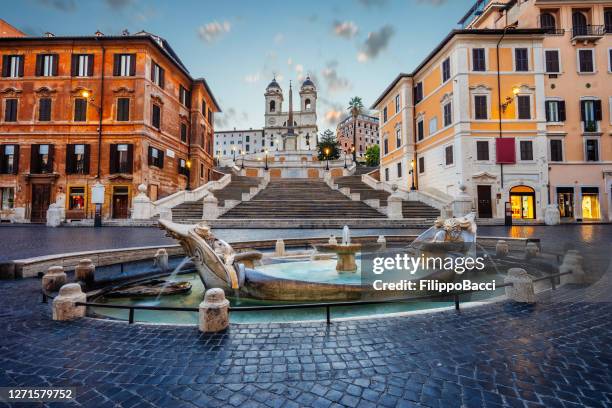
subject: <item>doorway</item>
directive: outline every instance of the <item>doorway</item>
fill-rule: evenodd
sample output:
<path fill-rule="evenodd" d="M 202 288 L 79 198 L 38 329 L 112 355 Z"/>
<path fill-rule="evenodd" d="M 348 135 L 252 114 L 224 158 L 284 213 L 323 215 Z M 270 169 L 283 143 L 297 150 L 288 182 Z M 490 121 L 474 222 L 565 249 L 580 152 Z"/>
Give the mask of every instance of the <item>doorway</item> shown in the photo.
<path fill-rule="evenodd" d="M 535 206 L 535 191 L 533 188 L 526 186 L 518 186 L 510 189 L 510 199 L 512 210 L 512 217 L 516 219 L 536 219 Z"/>
<path fill-rule="evenodd" d="M 46 223 L 46 213 L 50 204 L 51 184 L 32 184 L 32 193 L 31 198 L 32 205 L 31 214 L 31 222 L 36 223 Z"/>
<path fill-rule="evenodd" d="M 477 185 L 478 209 L 478 218 L 492 218 L 492 206 L 491 185 Z"/>
<path fill-rule="evenodd" d="M 574 189 L 571 187 L 557 187 L 557 201 L 560 214 L 561 218 L 574 218 Z"/>
<path fill-rule="evenodd" d="M 126 186 L 113 186 L 112 211 L 112 219 L 124 219 L 128 218 L 129 198 L 129 188 Z"/>

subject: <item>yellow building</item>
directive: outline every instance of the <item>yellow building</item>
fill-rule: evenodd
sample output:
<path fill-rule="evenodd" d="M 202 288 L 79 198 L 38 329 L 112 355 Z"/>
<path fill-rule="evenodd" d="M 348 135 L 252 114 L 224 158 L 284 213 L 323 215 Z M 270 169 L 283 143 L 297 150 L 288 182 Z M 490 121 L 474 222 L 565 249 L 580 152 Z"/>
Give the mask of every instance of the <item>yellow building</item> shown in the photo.
<path fill-rule="evenodd" d="M 447 201 L 457 194 L 460 185 L 465 185 L 480 218 L 502 218 L 507 204 L 514 218 L 544 220 L 546 211 L 553 215 L 557 206 L 563 219 L 592 220 L 612 220 L 612 1 L 494 0 L 478 0 L 460 22 L 466 29 L 453 31 L 411 74 L 400 74 L 372 106 L 380 111 L 381 123 L 381 180 L 407 189 L 411 188 L 410 162 L 415 163 L 415 179 L 420 192 Z M 402 149 L 394 148 L 398 128 L 402 138 Z M 396 110 L 396 99 L 399 94 L 400 106 Z"/>

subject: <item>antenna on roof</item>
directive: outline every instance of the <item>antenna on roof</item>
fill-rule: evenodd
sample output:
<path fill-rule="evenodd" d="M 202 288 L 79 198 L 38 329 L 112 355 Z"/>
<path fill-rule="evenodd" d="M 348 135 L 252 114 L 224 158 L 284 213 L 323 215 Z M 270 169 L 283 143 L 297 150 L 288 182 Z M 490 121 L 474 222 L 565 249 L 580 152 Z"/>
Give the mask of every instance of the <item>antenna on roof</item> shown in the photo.
<path fill-rule="evenodd" d="M 126 29 L 125 28 L 122 32 L 122 36 L 128 36 L 130 34 L 128 30 Z"/>

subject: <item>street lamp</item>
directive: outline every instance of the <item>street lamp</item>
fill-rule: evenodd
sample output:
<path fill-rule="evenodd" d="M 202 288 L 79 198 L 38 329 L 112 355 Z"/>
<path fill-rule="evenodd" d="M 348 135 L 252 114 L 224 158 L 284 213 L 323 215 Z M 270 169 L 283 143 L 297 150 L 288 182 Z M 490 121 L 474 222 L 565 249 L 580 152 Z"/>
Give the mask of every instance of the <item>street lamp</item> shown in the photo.
<path fill-rule="evenodd" d="M 241 165 L 241 170 L 245 169 L 244 168 L 244 159 L 245 151 L 243 151 L 245 150 L 241 151 L 242 158 Z"/>
<path fill-rule="evenodd" d="M 236 157 L 236 147 L 234 144 L 232 147 L 233 156 L 233 160 L 235 163 Z"/>
<path fill-rule="evenodd" d="M 187 159 L 185 165 L 187 169 L 187 183 L 186 190 L 191 190 L 190 185 L 190 173 L 192 165 L 192 163 L 190 159 Z"/>
<path fill-rule="evenodd" d="M 347 149 L 345 149 L 344 152 L 344 168 L 347 169 Z"/>
<path fill-rule="evenodd" d="M 329 171 L 329 157 L 330 149 L 331 148 L 327 147 L 323 149 L 326 157 L 326 170 Z"/>
<path fill-rule="evenodd" d="M 411 190 L 411 191 L 415 191 L 416 190 L 415 183 L 415 173 L 414 175 L 415 167 L 415 162 L 413 159 L 411 162 L 411 168 L 410 172 L 412 181 Z"/>
<path fill-rule="evenodd" d="M 267 172 L 268 168 L 268 149 L 265 149 L 265 169 Z"/>
<path fill-rule="evenodd" d="M 88 90 L 81 90 L 80 95 L 85 99 L 87 103 L 94 107 L 97 111 L 99 119 L 98 136 L 97 171 L 96 179 L 100 179 L 101 167 L 101 157 L 102 135 L 102 107 L 98 105 L 93 103 L 93 98 L 91 94 Z"/>

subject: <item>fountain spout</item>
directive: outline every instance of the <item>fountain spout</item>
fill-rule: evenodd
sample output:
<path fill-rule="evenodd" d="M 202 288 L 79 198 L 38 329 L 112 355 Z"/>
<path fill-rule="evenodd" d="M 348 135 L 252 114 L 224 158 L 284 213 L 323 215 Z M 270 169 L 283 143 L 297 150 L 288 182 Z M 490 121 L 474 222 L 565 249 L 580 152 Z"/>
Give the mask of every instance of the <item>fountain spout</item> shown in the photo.
<path fill-rule="evenodd" d="M 342 240 L 342 244 L 345 245 L 350 245 L 351 242 L 350 237 L 350 232 L 349 227 L 345 225 L 343 228 Z"/>

